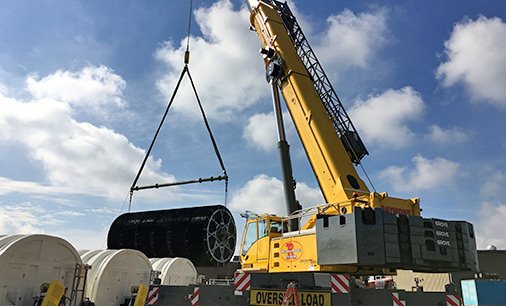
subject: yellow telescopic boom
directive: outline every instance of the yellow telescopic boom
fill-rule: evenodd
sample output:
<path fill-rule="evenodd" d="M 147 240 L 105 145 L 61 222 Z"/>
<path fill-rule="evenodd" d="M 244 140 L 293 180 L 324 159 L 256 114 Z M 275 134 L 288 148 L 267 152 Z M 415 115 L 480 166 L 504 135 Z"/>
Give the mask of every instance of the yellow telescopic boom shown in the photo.
<path fill-rule="evenodd" d="M 420 215 L 419 203 L 418 199 L 400 199 L 388 197 L 386 193 L 371 193 L 365 183 L 358 175 L 354 165 L 360 163 L 360 159 L 368 153 L 345 110 L 340 102 L 323 70 L 296 21 L 286 4 L 276 1 L 259 1 L 252 9 L 250 20 L 260 39 L 266 67 L 268 81 L 277 83 L 282 93 L 308 157 L 327 203 L 338 204 L 342 211 L 335 213 L 351 213 L 354 206 L 366 206 L 382 208 L 388 211 L 409 215 Z M 305 228 L 313 226 L 311 221 Z"/>

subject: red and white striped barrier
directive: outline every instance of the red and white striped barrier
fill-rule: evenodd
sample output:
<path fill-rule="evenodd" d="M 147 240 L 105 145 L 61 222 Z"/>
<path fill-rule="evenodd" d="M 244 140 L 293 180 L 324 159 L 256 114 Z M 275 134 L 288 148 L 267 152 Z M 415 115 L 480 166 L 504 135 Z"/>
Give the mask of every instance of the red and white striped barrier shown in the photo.
<path fill-rule="evenodd" d="M 242 295 L 243 291 L 250 290 L 251 286 L 251 274 L 247 273 L 241 273 L 235 272 L 234 277 L 235 295 Z"/>
<path fill-rule="evenodd" d="M 189 299 L 193 306 L 198 306 L 199 298 L 199 287 L 195 287 L 194 289 L 194 293 L 190 295 Z"/>
<path fill-rule="evenodd" d="M 446 295 L 446 302 L 447 306 L 460 306 L 460 300 L 458 295 Z"/>
<path fill-rule="evenodd" d="M 331 289 L 332 293 L 350 293 L 349 275 L 337 274 L 332 274 L 331 277 Z"/>
<path fill-rule="evenodd" d="M 159 287 L 153 287 L 149 292 L 148 294 L 147 305 L 157 305 L 158 303 Z"/>
<path fill-rule="evenodd" d="M 407 305 L 405 301 L 399 299 L 399 294 L 396 292 L 394 292 L 393 294 L 392 292 L 393 306 L 405 306 Z"/>

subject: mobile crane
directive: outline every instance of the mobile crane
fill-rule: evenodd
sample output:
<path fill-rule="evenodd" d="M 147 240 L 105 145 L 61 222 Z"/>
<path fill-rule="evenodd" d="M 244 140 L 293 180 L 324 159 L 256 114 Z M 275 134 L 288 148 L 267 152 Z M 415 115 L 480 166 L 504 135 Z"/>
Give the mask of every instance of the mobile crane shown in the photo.
<path fill-rule="evenodd" d="M 209 283 L 183 287 L 151 285 L 151 290 L 159 292 L 159 305 L 207 305 L 379 305 L 402 305 L 402 298 L 410 305 L 442 305 L 453 291 L 449 289 L 446 293 L 429 294 L 357 289 L 349 275 L 395 274 L 396 269 L 407 269 L 430 272 L 478 271 L 478 264 L 474 228 L 469 222 L 422 218 L 419 198 L 403 199 L 391 197 L 386 193 L 371 192 L 354 168 L 368 152 L 330 83 L 288 5 L 276 0 L 249 1 L 251 27 L 259 36 L 266 69 L 266 79 L 271 86 L 278 131 L 278 143 L 288 217 L 265 214 L 258 215 L 250 212 L 243 214 L 247 219 L 240 247 L 240 268 L 235 272 L 233 285 L 217 285 Z M 202 262 L 223 263 L 230 259 L 231 246 L 235 243 L 235 225 L 229 211 L 220 206 L 205 218 L 193 208 L 186 208 L 174 224 L 173 212 L 157 221 L 148 216 L 123 222 L 145 234 L 133 235 L 134 244 L 121 244 L 121 247 L 138 247 L 145 243 L 149 250 L 180 252 L 186 248 Z M 326 201 L 323 205 L 302 209 L 296 201 L 288 145 L 285 138 L 279 91 L 283 96 Z M 123 243 L 128 233 L 122 230 L 113 232 L 113 225 L 108 235 Z M 209 250 L 230 249 L 227 256 L 218 256 Z M 202 229 L 203 234 L 195 238 L 187 236 Z M 201 225 L 198 230 L 187 224 L 197 224 Z M 186 255 L 171 253 L 170 257 Z M 149 223 L 156 224 L 153 228 L 147 227 Z M 295 297 L 299 298 L 300 304 L 295 303 Z M 301 219 L 307 221 L 300 226 Z"/>
<path fill-rule="evenodd" d="M 474 228 L 470 223 L 421 218 L 419 198 L 403 199 L 391 197 L 386 193 L 370 192 L 363 180 L 358 175 L 355 167 L 368 152 L 330 83 L 295 18 L 286 3 L 274 0 L 251 1 L 251 29 L 255 30 L 261 42 L 261 48 L 266 68 L 266 78 L 272 87 L 274 107 L 278 126 L 278 139 L 289 218 L 266 215 L 249 215 L 243 236 L 240 258 L 243 272 L 267 272 L 271 273 L 316 271 L 358 273 L 392 273 L 399 268 L 426 271 L 478 270 Z M 327 203 L 323 205 L 307 209 L 298 209 L 293 190 L 293 181 L 282 121 L 279 91 L 281 91 L 287 106 Z M 300 229 L 297 222 L 291 222 L 289 232 L 287 222 L 293 220 L 297 221 L 304 217 L 310 218 Z"/>

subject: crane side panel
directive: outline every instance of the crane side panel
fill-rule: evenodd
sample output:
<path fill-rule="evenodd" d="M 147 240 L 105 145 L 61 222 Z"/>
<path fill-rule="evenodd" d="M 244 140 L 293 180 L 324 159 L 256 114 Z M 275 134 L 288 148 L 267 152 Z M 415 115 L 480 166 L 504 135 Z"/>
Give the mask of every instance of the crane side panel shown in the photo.
<path fill-rule="evenodd" d="M 319 271 L 319 266 L 317 265 L 316 238 L 314 234 L 309 235 L 290 237 L 280 239 L 276 239 L 271 242 L 272 244 L 271 261 L 270 272 L 294 272 L 315 271 Z"/>

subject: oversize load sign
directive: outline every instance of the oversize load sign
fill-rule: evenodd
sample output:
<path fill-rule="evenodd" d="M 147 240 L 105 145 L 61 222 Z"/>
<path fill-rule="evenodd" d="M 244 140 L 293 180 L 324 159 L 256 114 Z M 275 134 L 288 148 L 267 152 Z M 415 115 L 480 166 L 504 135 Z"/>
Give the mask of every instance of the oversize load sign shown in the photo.
<path fill-rule="evenodd" d="M 263 290 L 258 290 L 252 289 L 250 292 L 250 305 L 282 305 L 283 299 L 285 295 L 285 291 Z M 331 306 L 331 292 L 298 292 L 299 301 L 301 306 Z M 293 296 L 292 296 L 288 305 L 294 305 Z"/>

